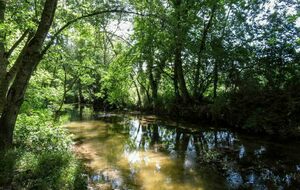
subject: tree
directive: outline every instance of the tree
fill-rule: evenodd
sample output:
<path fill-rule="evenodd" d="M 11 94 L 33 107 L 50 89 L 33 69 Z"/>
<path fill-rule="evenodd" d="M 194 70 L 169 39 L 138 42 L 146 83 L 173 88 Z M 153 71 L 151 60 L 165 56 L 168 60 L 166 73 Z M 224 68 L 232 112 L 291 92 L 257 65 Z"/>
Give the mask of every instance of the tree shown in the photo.
<path fill-rule="evenodd" d="M 2 89 L 1 98 L 3 106 L 2 113 L 0 121 L 0 148 L 4 148 L 8 147 L 12 145 L 13 136 L 13 132 L 18 113 L 24 100 L 24 96 L 28 83 L 33 72 L 43 57 L 44 55 L 42 50 L 45 40 L 53 21 L 56 9 L 57 4 L 57 0 L 45 0 L 44 6 L 40 21 L 36 31 L 34 32 L 30 32 L 29 39 L 24 46 L 12 68 L 12 69 L 5 73 L 1 73 L 6 77 L 1 78 L 0 82 Z M 6 56 L 7 54 L 4 49 L 3 46 L 5 43 L 3 36 L 0 42 L 2 45 L 1 51 L 2 58 L 1 65 L 1 71 L 7 71 L 8 61 Z M 5 14 L 6 1 L 1 1 L 1 15 Z M 3 18 L 2 23 L 4 22 L 4 16 L 0 16 Z"/>
<path fill-rule="evenodd" d="M 5 17 L 7 2 L 8 1 L 2 0 L 0 2 L 0 22 L 1 26 L 0 28 L 1 32 L 0 45 L 0 66 L 1 70 L 0 85 L 1 89 L 0 94 L 0 111 L 1 115 L 0 122 L 0 149 L 12 146 L 13 132 L 17 117 L 24 99 L 25 92 L 31 77 L 36 68 L 52 45 L 54 44 L 56 39 L 66 28 L 80 20 L 102 14 L 107 13 L 114 13 L 112 12 L 120 13 L 124 12 L 129 13 L 133 13 L 135 12 L 126 11 L 122 9 L 114 8 L 86 13 L 82 16 L 72 16 L 71 19 L 59 28 L 55 27 L 56 31 L 50 38 L 46 40 L 49 34 L 49 32 L 54 20 L 55 13 L 57 6 L 57 0 L 46 0 L 42 7 L 41 15 L 39 21 L 36 21 L 39 11 L 37 7 L 29 7 L 35 9 L 35 22 L 37 22 L 37 26 L 25 30 L 24 34 L 14 43 L 11 48 L 7 52 L 5 46 L 7 43 L 5 27 Z M 24 44 L 19 52 L 13 64 L 9 68 L 9 58 L 14 50 L 20 45 Z M 27 36 L 27 41 L 22 43 L 22 42 Z M 109 7 L 111 6 L 105 5 L 105 6 Z"/>

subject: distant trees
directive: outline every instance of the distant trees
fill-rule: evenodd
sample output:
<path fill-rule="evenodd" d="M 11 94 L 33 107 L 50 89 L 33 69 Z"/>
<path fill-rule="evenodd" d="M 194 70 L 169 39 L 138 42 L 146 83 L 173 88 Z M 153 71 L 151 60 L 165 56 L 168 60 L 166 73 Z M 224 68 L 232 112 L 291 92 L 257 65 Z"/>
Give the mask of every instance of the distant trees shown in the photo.
<path fill-rule="evenodd" d="M 265 114 L 260 112 L 266 112 L 263 99 L 252 101 L 248 95 L 252 94 L 253 100 L 260 95 L 272 97 L 277 108 L 283 106 L 278 102 L 280 98 L 275 95 L 282 92 L 289 98 L 290 88 L 286 85 L 292 81 L 296 82 L 299 75 L 299 26 L 296 26 L 296 20 L 300 18 L 296 10 L 299 6 L 296 1 L 282 1 L 278 2 L 266 1 L 261 2 L 244 0 L 240 1 L 193 1 L 175 0 L 171 1 L 157 0 L 150 3 L 145 1 L 131 1 L 135 8 L 155 17 L 135 17 L 134 34 L 135 45 L 144 56 L 139 56 L 139 63 L 133 67 L 143 65 L 146 69 L 137 69 L 137 75 L 148 75 L 140 88 L 144 89 L 141 94 L 149 99 L 157 99 L 155 109 L 174 110 L 174 102 L 177 107 L 195 107 L 209 103 L 209 112 L 214 112 L 218 109 L 218 113 L 209 113 L 226 120 L 233 125 L 234 117 L 239 118 L 235 106 L 245 110 L 252 110 L 245 105 L 250 103 L 254 106 L 253 110 L 244 115 L 241 119 L 247 122 L 263 123 L 259 120 L 267 118 L 255 118 L 255 115 Z M 162 77 L 157 81 L 153 80 L 153 72 L 155 68 L 159 69 Z M 267 126 L 276 126 L 271 121 L 259 130 L 264 131 Z M 165 57 L 163 66 L 158 65 L 161 56 Z M 299 113 L 299 107 L 285 112 L 286 115 L 289 111 Z M 297 101 L 293 101 L 288 104 L 298 105 Z M 244 100 L 236 102 L 236 96 Z M 200 108 L 193 111 L 200 112 L 204 109 Z M 271 109 L 267 112 L 277 112 Z M 238 122 L 240 126 L 246 124 Z M 171 90 L 174 95 L 169 95 Z M 148 101 L 143 101 L 146 106 Z M 295 122 L 291 128 L 296 126 Z"/>

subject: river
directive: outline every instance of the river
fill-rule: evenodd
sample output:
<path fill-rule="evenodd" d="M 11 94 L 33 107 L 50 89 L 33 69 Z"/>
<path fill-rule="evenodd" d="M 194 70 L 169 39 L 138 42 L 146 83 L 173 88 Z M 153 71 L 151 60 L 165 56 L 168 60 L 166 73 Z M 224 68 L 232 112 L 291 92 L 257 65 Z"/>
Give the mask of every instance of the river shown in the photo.
<path fill-rule="evenodd" d="M 80 119 L 74 116 L 66 126 L 72 134 L 76 143 L 75 150 L 84 161 L 89 169 L 88 176 L 90 189 L 134 189 L 157 190 L 199 190 L 240 189 L 300 189 L 300 143 L 276 143 L 265 138 L 246 135 L 237 133 L 225 128 L 176 122 L 154 116 L 126 114 L 117 114 L 99 113 L 90 115 Z"/>

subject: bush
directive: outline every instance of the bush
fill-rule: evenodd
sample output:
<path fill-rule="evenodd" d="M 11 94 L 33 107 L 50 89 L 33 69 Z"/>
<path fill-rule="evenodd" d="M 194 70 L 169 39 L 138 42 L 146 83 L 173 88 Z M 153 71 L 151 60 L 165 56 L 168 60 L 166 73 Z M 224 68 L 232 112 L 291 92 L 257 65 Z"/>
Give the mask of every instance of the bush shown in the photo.
<path fill-rule="evenodd" d="M 15 143 L 17 147 L 22 148 L 28 151 L 38 152 L 43 151 L 65 151 L 69 150 L 72 143 L 71 137 L 67 133 L 66 129 L 60 127 L 53 124 L 51 114 L 47 113 L 41 112 L 37 112 L 30 116 L 28 116 L 25 114 L 19 114 L 18 120 L 15 131 L 14 138 Z"/>
<path fill-rule="evenodd" d="M 230 100 L 228 107 L 229 111 L 227 114 L 229 122 L 242 127 L 245 129 L 258 132 L 265 132 L 269 134 L 281 134 L 285 136 L 295 136 L 299 135 L 299 129 L 300 123 L 298 117 L 296 117 L 300 112 L 300 104 L 297 97 L 299 97 L 299 91 L 295 94 L 294 90 L 280 89 L 261 89 L 263 90 L 249 91 L 241 90 L 231 95 Z"/>
<path fill-rule="evenodd" d="M 60 189 L 64 190 L 75 189 L 87 189 L 87 182 L 82 163 L 75 157 L 71 150 L 72 141 L 68 133 L 64 128 L 54 125 L 52 121 L 52 118 L 49 112 L 40 111 L 33 113 L 29 116 L 21 113 L 16 126 L 14 137 L 15 148 L 2 153 L 0 153 L 0 189 L 3 187 L 9 189 Z"/>

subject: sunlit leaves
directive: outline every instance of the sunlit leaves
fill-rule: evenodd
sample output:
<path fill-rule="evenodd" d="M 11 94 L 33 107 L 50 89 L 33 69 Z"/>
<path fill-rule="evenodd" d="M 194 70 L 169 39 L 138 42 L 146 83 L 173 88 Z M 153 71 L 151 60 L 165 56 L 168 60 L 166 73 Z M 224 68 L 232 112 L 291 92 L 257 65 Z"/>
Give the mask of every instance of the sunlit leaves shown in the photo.
<path fill-rule="evenodd" d="M 109 66 L 107 71 L 104 76 L 102 80 L 103 84 L 103 86 L 102 90 L 107 91 L 108 95 L 108 101 L 113 104 L 121 106 L 131 102 L 129 91 L 130 88 L 131 90 L 132 82 L 130 76 L 130 75 L 132 71 L 132 62 L 127 59 L 132 59 L 128 57 L 127 51 L 123 51 Z"/>

